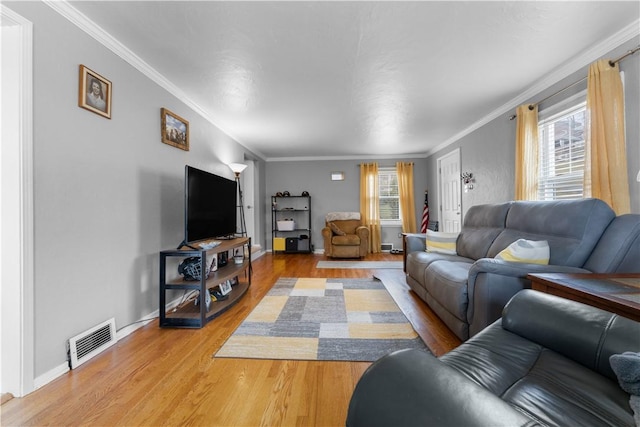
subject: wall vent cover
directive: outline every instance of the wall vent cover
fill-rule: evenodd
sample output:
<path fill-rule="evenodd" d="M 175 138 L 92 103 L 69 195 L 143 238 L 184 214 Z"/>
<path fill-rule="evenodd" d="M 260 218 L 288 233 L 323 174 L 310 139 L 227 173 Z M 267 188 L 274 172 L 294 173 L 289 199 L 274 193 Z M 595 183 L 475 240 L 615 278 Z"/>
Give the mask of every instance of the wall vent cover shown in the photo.
<path fill-rule="evenodd" d="M 97 355 L 117 342 L 115 323 L 115 319 L 112 318 L 74 337 L 69 340 L 69 346 L 70 368 L 74 369 L 83 363 Z"/>
<path fill-rule="evenodd" d="M 382 243 L 381 246 L 381 251 L 386 252 L 390 252 L 393 248 L 393 243 Z"/>

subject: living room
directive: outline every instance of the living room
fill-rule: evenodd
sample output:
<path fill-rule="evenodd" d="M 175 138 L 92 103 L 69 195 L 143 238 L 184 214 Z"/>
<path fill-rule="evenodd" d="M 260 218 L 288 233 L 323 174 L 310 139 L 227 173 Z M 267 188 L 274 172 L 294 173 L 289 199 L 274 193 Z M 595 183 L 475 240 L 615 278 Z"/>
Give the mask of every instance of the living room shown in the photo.
<path fill-rule="evenodd" d="M 358 210 L 359 165 L 368 158 L 304 159 L 266 159 L 239 143 L 181 100 L 178 91 L 170 92 L 104 44 L 45 3 L 36 2 L 2 2 L 6 6 L 33 24 L 33 184 L 32 289 L 25 294 L 30 303 L 25 310 L 32 363 L 26 364 L 27 390 L 36 390 L 68 372 L 66 345 L 69 338 L 109 318 L 115 318 L 119 329 L 144 319 L 158 311 L 158 251 L 176 246 L 183 238 L 184 164 L 189 164 L 232 179 L 229 162 L 252 162 L 254 169 L 255 219 L 254 236 L 263 253 L 271 250 L 270 196 L 284 190 L 296 195 L 308 190 L 313 199 L 313 241 L 318 249 L 322 243 L 320 231 L 326 212 Z M 490 115 L 432 151 L 413 156 L 390 156 L 376 160 L 383 166 L 394 166 L 396 161 L 414 162 L 416 214 L 421 215 L 424 190 L 429 190 L 430 206 L 439 206 L 437 169 L 438 159 L 459 148 L 463 171 L 473 172 L 476 188 L 462 195 L 463 215 L 473 205 L 513 200 L 514 195 L 515 121 L 508 118 L 515 112 L 515 103 L 504 113 Z M 626 136 L 632 213 L 640 213 L 640 191 L 635 178 L 640 168 L 640 126 L 640 57 L 637 53 L 619 63 L 625 79 Z M 617 58 L 639 45 L 637 26 L 612 29 L 596 58 L 581 56 L 571 65 L 576 69 L 558 79 L 539 82 L 529 91 L 512 95 L 523 103 L 539 101 L 585 77 L 589 63 L 598 58 Z M 77 106 L 78 64 L 85 64 L 113 82 L 114 97 L 111 121 Z M 191 144 L 189 152 L 160 143 L 159 113 L 162 106 L 189 120 Z M 400 246 L 399 227 L 384 228 L 382 240 Z M 344 181 L 330 181 L 331 172 L 344 172 Z"/>

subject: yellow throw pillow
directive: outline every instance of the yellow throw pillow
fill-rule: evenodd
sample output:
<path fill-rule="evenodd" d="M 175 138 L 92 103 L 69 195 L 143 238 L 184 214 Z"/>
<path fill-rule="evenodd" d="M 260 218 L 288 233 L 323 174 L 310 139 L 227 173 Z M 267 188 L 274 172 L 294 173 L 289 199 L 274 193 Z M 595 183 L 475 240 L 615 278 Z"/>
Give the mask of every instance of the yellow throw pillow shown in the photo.
<path fill-rule="evenodd" d="M 550 252 L 549 246 L 547 241 L 534 241 L 523 239 L 519 239 L 511 244 L 497 255 L 494 258 L 499 259 L 506 261 L 546 265 L 549 264 Z"/>
<path fill-rule="evenodd" d="M 426 252 L 432 252 L 453 255 L 457 255 L 456 244 L 459 233 L 436 232 L 431 230 L 427 230 L 426 243 Z"/>

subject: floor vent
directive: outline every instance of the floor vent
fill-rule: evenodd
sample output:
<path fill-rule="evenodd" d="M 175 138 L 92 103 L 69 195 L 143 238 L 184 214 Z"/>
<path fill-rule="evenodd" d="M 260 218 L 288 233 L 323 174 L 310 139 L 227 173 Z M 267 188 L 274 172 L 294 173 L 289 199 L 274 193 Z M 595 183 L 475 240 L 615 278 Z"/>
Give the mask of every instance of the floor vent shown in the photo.
<path fill-rule="evenodd" d="M 115 319 L 112 318 L 74 337 L 69 340 L 69 347 L 70 367 L 73 369 L 105 350 L 117 342 L 116 336 Z"/>
<path fill-rule="evenodd" d="M 390 252 L 393 248 L 393 243 L 382 243 L 381 246 L 381 251 L 384 252 Z"/>

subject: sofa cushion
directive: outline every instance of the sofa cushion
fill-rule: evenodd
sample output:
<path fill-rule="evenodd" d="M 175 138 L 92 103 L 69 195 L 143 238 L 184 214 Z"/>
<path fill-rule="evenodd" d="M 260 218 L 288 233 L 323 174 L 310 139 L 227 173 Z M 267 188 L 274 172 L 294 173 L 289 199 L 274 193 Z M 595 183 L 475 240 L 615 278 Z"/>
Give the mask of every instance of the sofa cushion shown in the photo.
<path fill-rule="evenodd" d="M 430 264 L 425 271 L 425 288 L 433 297 L 453 315 L 457 318 L 466 322 L 467 318 L 466 314 L 468 305 L 467 286 L 467 282 L 469 270 L 473 264 L 471 262 L 457 261 L 437 261 Z"/>
<path fill-rule="evenodd" d="M 464 257 L 476 260 L 487 256 L 488 249 L 499 234 L 504 229 L 507 215 L 512 202 L 507 203 L 478 205 L 470 207 L 465 216 L 464 224 L 457 243 L 457 253 Z"/>
<path fill-rule="evenodd" d="M 405 267 L 407 276 L 419 279 L 419 281 L 424 287 L 425 280 L 426 268 L 432 263 L 438 261 L 445 261 L 458 262 L 473 263 L 473 260 L 455 255 L 448 255 L 435 253 L 431 253 L 423 251 L 417 251 L 408 254 Z"/>
<path fill-rule="evenodd" d="M 336 235 L 331 238 L 331 244 L 337 246 L 358 246 L 360 243 L 360 237 L 355 234 L 349 234 L 347 235 Z"/>
<path fill-rule="evenodd" d="M 613 211 L 605 202 L 598 199 L 583 199 L 579 200 L 545 201 L 521 201 L 513 202 L 506 217 L 506 227 L 496 238 L 491 245 L 487 253 L 487 257 L 495 257 L 499 252 L 518 239 L 522 238 L 532 240 L 548 240 L 550 248 L 550 264 L 578 267 L 582 267 L 590 255 L 603 232 L 616 215 Z"/>

